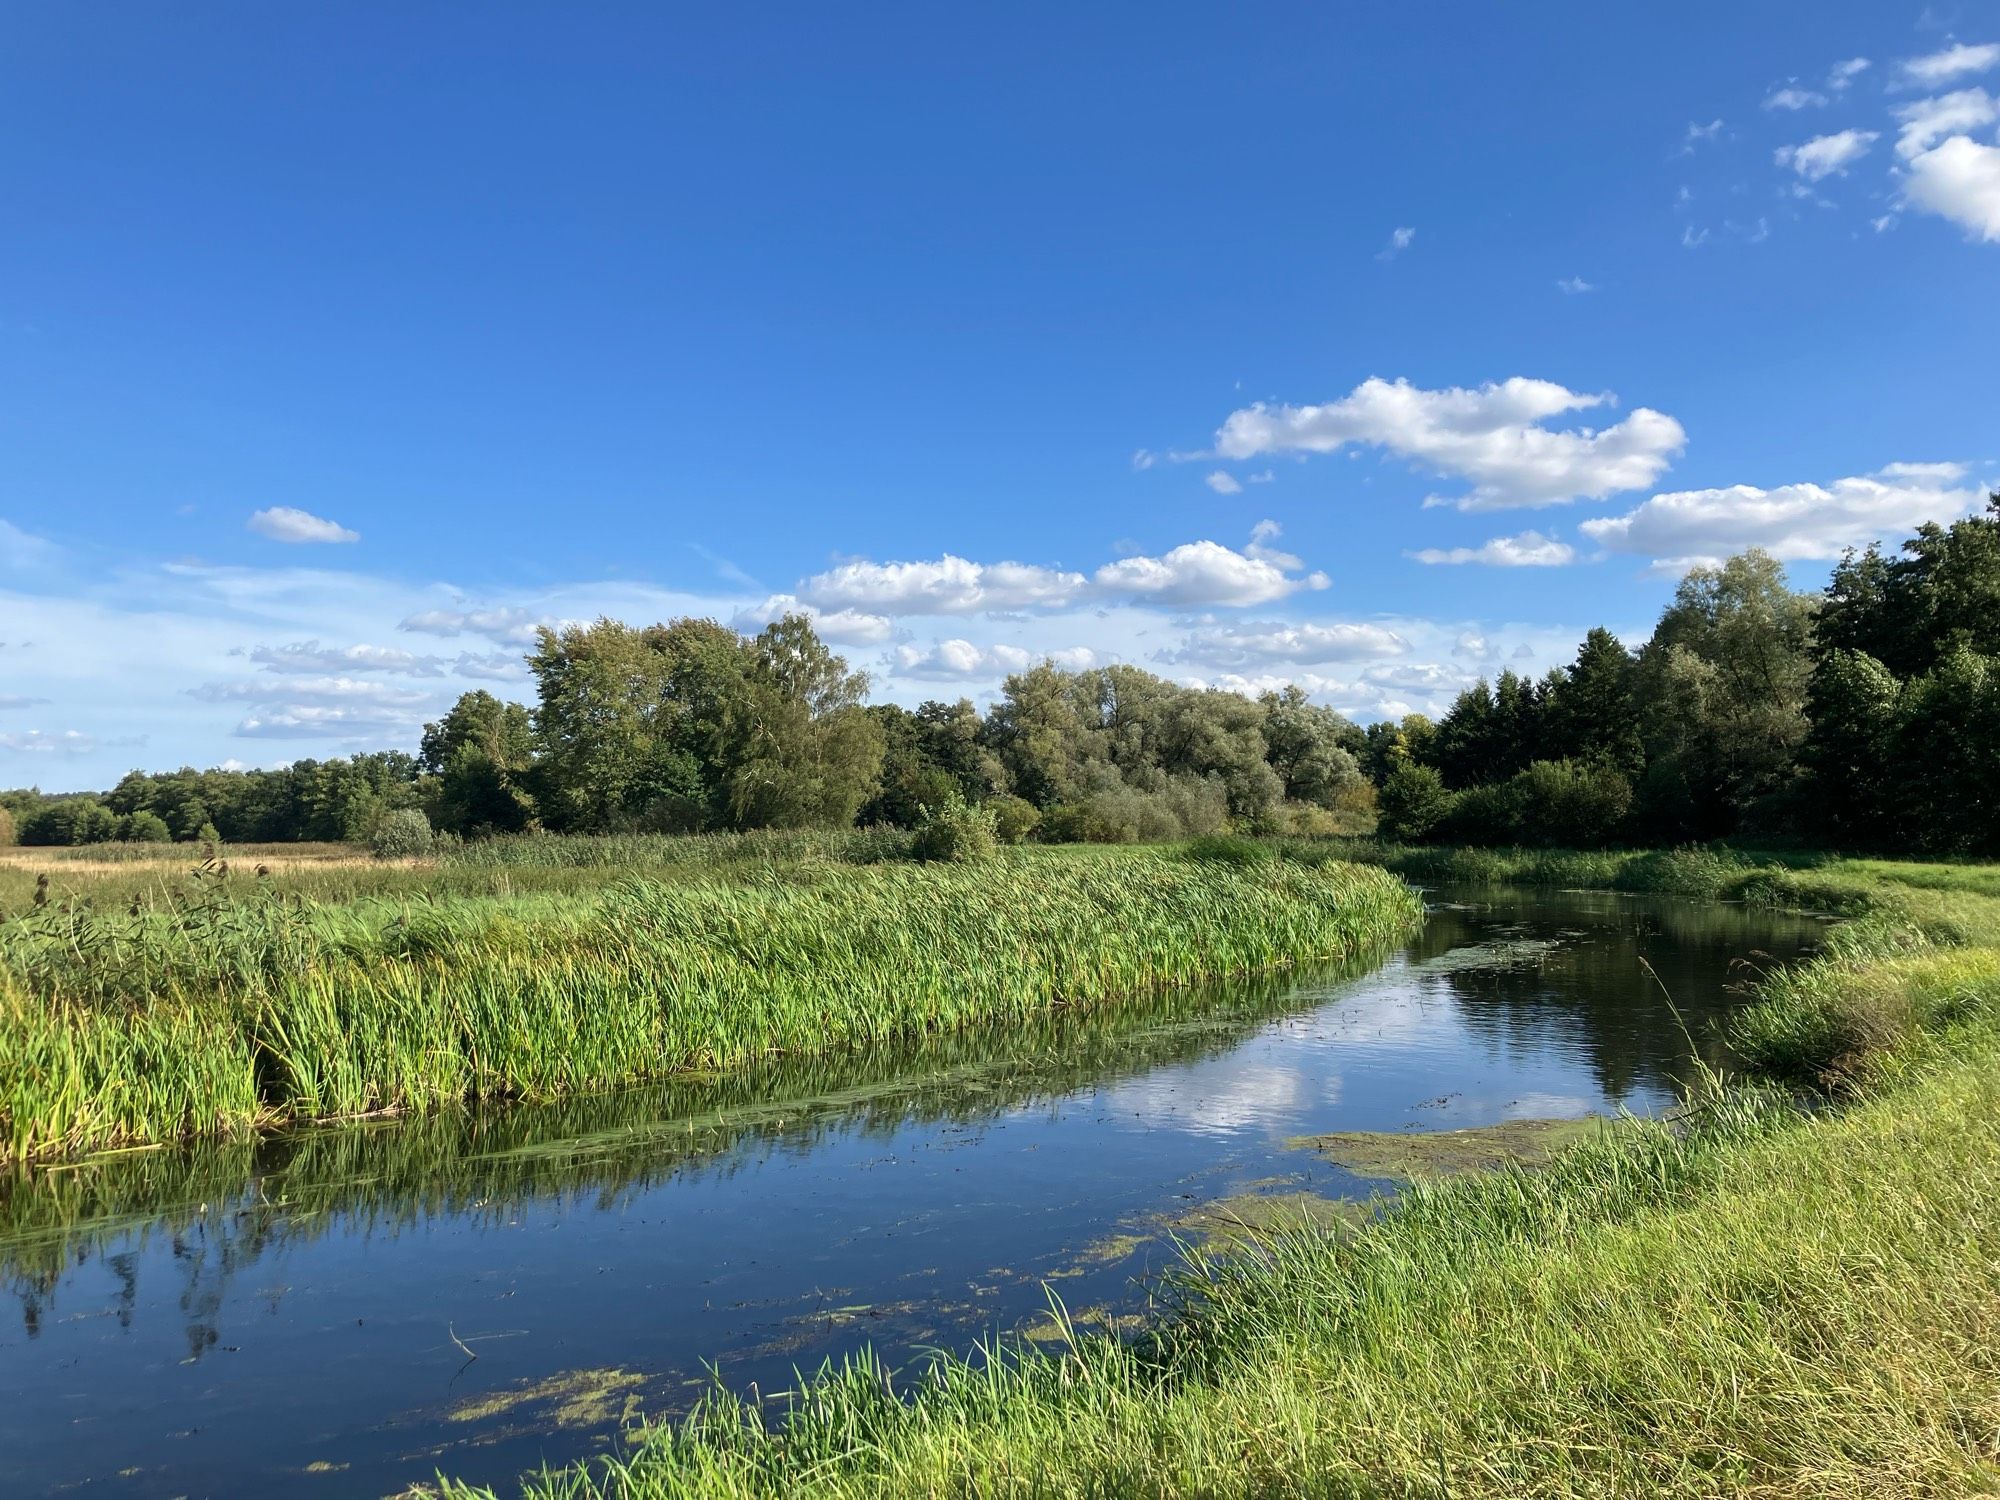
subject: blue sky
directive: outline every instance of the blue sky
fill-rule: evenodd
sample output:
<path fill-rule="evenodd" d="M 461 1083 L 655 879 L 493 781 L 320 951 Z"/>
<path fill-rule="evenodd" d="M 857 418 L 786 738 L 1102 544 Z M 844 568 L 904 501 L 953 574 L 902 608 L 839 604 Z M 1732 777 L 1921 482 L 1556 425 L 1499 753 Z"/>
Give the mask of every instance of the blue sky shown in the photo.
<path fill-rule="evenodd" d="M 1594 622 L 1641 639 L 1685 566 L 1757 542 L 1815 584 L 1842 546 L 1976 508 L 1996 469 L 1993 343 L 2000 307 L 2000 4 L 1687 6 L 1147 7 L 174 6 L 14 8 L 0 47 L 0 785 L 102 786 L 133 765 L 260 764 L 400 744 L 470 685 L 528 697 L 517 655 L 538 622 L 701 613 L 745 626 L 803 604 L 888 699 L 989 695 L 1024 660 L 1121 661 L 1241 690 L 1291 678 L 1360 718 L 1439 708 L 1478 674 L 1555 665 Z"/>

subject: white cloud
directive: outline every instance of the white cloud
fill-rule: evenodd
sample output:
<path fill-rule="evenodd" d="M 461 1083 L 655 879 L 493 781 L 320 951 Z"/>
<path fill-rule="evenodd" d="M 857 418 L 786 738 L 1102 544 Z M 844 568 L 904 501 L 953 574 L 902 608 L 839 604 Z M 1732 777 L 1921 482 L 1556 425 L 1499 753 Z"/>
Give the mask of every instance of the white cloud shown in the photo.
<path fill-rule="evenodd" d="M 732 628 L 747 634 L 754 633 L 787 614 L 802 614 L 811 620 L 817 633 L 830 643 L 867 645 L 884 643 L 894 635 L 894 622 L 885 616 L 846 609 L 826 611 L 804 602 L 793 594 L 773 594 L 752 608 L 740 611 L 730 621 Z"/>
<path fill-rule="evenodd" d="M 1465 511 L 1548 505 L 1646 487 L 1654 482 L 1685 444 L 1685 432 L 1673 418 L 1641 406 L 1609 428 L 1558 431 L 1539 425 L 1551 416 L 1612 404 L 1613 395 L 1577 393 L 1553 382 L 1517 377 L 1475 388 L 1421 389 L 1404 380 L 1369 379 L 1344 398 L 1317 406 L 1268 406 L 1261 403 L 1232 413 L 1217 434 L 1216 452 L 1232 460 L 1286 452 L 1331 453 L 1349 444 L 1377 445 L 1430 468 L 1471 480 L 1472 492 L 1452 502 Z"/>
<path fill-rule="evenodd" d="M 1863 57 L 1856 57 L 1835 63 L 1830 69 L 1826 81 L 1827 88 L 1835 92 L 1844 91 L 1864 72 L 1872 66 L 1870 59 Z"/>
<path fill-rule="evenodd" d="M 1317 664 L 1373 660 L 1403 656 L 1411 650 L 1409 641 L 1400 633 L 1380 625 L 1360 622 L 1300 623 L 1272 620 L 1205 626 L 1191 631 L 1177 648 L 1157 653 L 1155 659 L 1166 664 L 1200 664 L 1229 670 L 1279 663 Z"/>
<path fill-rule="evenodd" d="M 1483 658 L 1494 654 L 1494 649 L 1485 636 L 1477 631 L 1466 631 L 1459 635 L 1452 649 L 1452 655 L 1467 658 Z"/>
<path fill-rule="evenodd" d="M 1773 91 L 1762 103 L 1765 110 L 1783 110 L 1794 111 L 1823 106 L 1828 102 L 1827 95 L 1792 84 Z"/>
<path fill-rule="evenodd" d="M 1979 144 L 1967 136 L 1955 135 L 1910 160 L 1902 186 L 1903 202 L 1957 222 L 1974 237 L 1989 242 L 2000 242 L 2000 148 Z"/>
<path fill-rule="evenodd" d="M 424 717 L 404 710 L 376 705 L 354 705 L 284 704 L 255 712 L 241 721 L 231 733 L 244 738 L 338 738 L 351 741 L 359 737 L 371 738 L 386 735 L 405 740 Z"/>
<path fill-rule="evenodd" d="M 70 729 L 53 733 L 39 730 L 0 733 L 0 749 L 19 753 L 68 757 L 86 755 L 99 748 L 100 742 L 95 736 Z M 143 736 L 102 743 L 127 745 L 143 743 Z"/>
<path fill-rule="evenodd" d="M 1893 464 L 1873 475 L 1839 479 L 1826 486 L 1802 482 L 1768 489 L 1748 485 L 1658 494 L 1624 516 L 1585 520 L 1579 529 L 1609 552 L 1650 557 L 1656 571 L 1677 572 L 1696 565 L 1712 565 L 1745 548 L 1760 547 L 1785 561 L 1832 559 L 1848 549 L 1907 532 L 1926 521 L 1947 523 L 1974 511 L 1983 498 L 1977 487 L 1953 487 L 1966 472 L 1957 464 Z"/>
<path fill-rule="evenodd" d="M 57 551 L 53 543 L 25 531 L 6 520 L 0 518 L 0 568 L 25 569 L 44 566 L 55 558 Z"/>
<path fill-rule="evenodd" d="M 317 640 L 309 640 L 280 646 L 262 645 L 249 649 L 248 659 L 272 673 L 319 673 L 374 672 L 423 676 L 441 676 L 444 665 L 442 658 L 421 655 L 401 649 L 362 644 L 345 647 L 323 647 Z"/>
<path fill-rule="evenodd" d="M 1207 475 L 1204 482 L 1215 493 L 1224 495 L 1240 493 L 1242 489 L 1241 483 L 1226 471 L 1217 470 Z"/>
<path fill-rule="evenodd" d="M 1272 602 L 1303 588 L 1327 588 L 1327 577 L 1319 572 L 1302 579 L 1291 576 L 1287 568 L 1267 557 L 1241 553 L 1207 540 L 1176 546 L 1158 558 L 1132 557 L 1098 568 L 1094 580 L 1097 591 L 1170 607 L 1248 606 Z M 1285 562 L 1296 566 L 1296 560 L 1285 554 Z"/>
<path fill-rule="evenodd" d="M 1895 116 L 1901 127 L 1896 146 L 1897 153 L 1907 160 L 1923 153 L 1943 138 L 1985 126 L 2000 118 L 2000 102 L 1980 88 L 1974 87 L 1939 96 L 1923 99 L 1896 109 Z"/>
<path fill-rule="evenodd" d="M 1556 284 L 1565 294 L 1578 295 L 1593 292 L 1598 289 L 1596 285 L 1579 276 L 1558 278 Z"/>
<path fill-rule="evenodd" d="M 1724 128 L 1724 120 L 1717 118 L 1705 124 L 1692 122 L 1688 125 L 1683 140 L 1682 155 L 1691 154 L 1697 145 L 1715 142 Z"/>
<path fill-rule="evenodd" d="M 1840 174 L 1869 151 L 1879 132 L 1850 129 L 1816 137 L 1800 145 L 1779 147 L 1773 157 L 1779 165 L 1789 167 L 1807 182 L 1818 182 L 1831 175 Z"/>
<path fill-rule="evenodd" d="M 1157 455 L 1145 448 L 1140 448 L 1134 452 L 1130 460 L 1131 466 L 1135 471 L 1142 471 L 1152 468 L 1157 461 Z"/>
<path fill-rule="evenodd" d="M 1100 664 L 1099 654 L 1086 646 L 1037 652 L 1008 642 L 981 646 L 960 637 L 938 641 L 925 649 L 908 645 L 898 647 L 893 658 L 895 670 L 903 676 L 926 680 L 961 680 L 997 677 L 1021 671 L 1046 660 L 1069 671 L 1085 670 Z"/>
<path fill-rule="evenodd" d="M 249 529 L 271 540 L 294 544 L 323 543 L 354 543 L 360 540 L 359 534 L 333 521 L 296 508 L 280 506 L 259 510 L 251 515 L 246 523 Z"/>
<path fill-rule="evenodd" d="M 961 614 L 1000 609 L 1057 608 L 1074 603 L 1089 586 L 1084 574 L 1012 562 L 980 564 L 947 553 L 937 561 L 878 563 L 855 560 L 805 580 L 797 596 L 821 609 L 849 609 L 893 615 L 920 614 Z"/>
<path fill-rule="evenodd" d="M 980 564 L 949 554 L 934 562 L 876 563 L 859 559 L 803 581 L 796 596 L 810 606 L 887 615 L 954 615 L 1028 609 L 1048 611 L 1089 603 L 1139 602 L 1178 608 L 1237 607 L 1272 602 L 1304 588 L 1326 588 L 1325 574 L 1295 575 L 1303 569 L 1299 560 L 1262 545 L 1277 532 L 1273 522 L 1256 527 L 1250 546 L 1243 553 L 1209 540 L 1181 544 L 1158 556 L 1132 556 L 1101 566 L 1091 575 L 1011 562 Z"/>
<path fill-rule="evenodd" d="M 535 643 L 540 625 L 561 623 L 546 617 L 537 617 L 525 608 L 503 606 L 431 608 L 409 614 L 397 627 L 404 631 L 454 638 L 461 634 L 483 635 L 507 644 L 531 645 Z"/>
<path fill-rule="evenodd" d="M 1378 260 L 1389 261 L 1399 255 L 1413 243 L 1416 233 L 1415 227 L 1406 227 L 1394 228 L 1386 246 L 1376 255 Z"/>
<path fill-rule="evenodd" d="M 306 677 L 293 679 L 279 678 L 205 683 L 188 690 L 191 696 L 205 702 L 249 702 L 265 704 L 303 700 L 332 703 L 367 703 L 382 708 L 411 708 L 435 701 L 433 692 L 396 687 L 381 682 L 345 677 Z"/>
<path fill-rule="evenodd" d="M 1574 560 L 1574 549 L 1567 544 L 1532 530 L 1517 535 L 1494 538 L 1476 548 L 1460 547 L 1449 549 L 1428 548 L 1406 554 L 1421 563 L 1455 565 L 1473 563 L 1504 567 L 1531 567 L 1564 565 Z"/>
<path fill-rule="evenodd" d="M 1907 83 L 1925 87 L 1932 87 L 1964 75 L 1988 71 L 2000 63 L 2000 42 L 1975 45 L 1957 44 L 1927 55 L 1903 61 L 1899 69 L 1900 76 Z"/>

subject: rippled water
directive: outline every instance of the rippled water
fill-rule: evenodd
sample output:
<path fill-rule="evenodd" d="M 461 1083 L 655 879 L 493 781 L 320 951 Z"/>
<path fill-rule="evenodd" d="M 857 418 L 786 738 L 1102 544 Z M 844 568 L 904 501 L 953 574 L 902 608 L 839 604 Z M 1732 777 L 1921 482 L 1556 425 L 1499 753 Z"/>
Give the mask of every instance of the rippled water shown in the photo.
<path fill-rule="evenodd" d="M 712 1380 L 775 1391 L 823 1359 L 871 1342 L 895 1364 L 996 1331 L 1044 1327 L 1051 1289 L 1087 1320 L 1140 1313 L 1174 1234 L 1201 1205 L 1242 1194 L 1364 1195 L 1381 1189 L 1287 1143 L 1330 1130 L 1435 1129 L 1666 1106 L 1695 1055 L 1727 1065 L 1714 1028 L 1756 969 L 1794 956 L 1814 939 L 1815 925 L 1746 909 L 1609 895 L 1444 891 L 1419 937 L 1363 968 L 1253 981 L 893 1055 L 788 1065 L 534 1108 L 297 1133 L 261 1143 L 130 1154 L 0 1184 L 0 1382 L 0 1492 L 231 1496 L 278 1489 L 377 1496 L 441 1470 L 489 1482 L 614 1447 L 629 1416 L 676 1410 Z"/>

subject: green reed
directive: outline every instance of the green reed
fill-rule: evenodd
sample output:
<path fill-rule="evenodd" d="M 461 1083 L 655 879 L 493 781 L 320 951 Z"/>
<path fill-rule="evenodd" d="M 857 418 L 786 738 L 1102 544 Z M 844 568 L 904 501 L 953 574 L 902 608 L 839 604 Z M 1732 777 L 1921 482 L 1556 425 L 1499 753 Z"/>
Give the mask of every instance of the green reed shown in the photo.
<path fill-rule="evenodd" d="M 1279 862 L 1239 869 L 1156 849 L 1084 854 L 1025 849 L 983 866 L 803 862 L 717 876 L 698 863 L 690 873 L 625 878 L 590 893 L 311 903 L 277 893 L 212 890 L 165 906 L 107 913 L 68 903 L 0 925 L 0 1151 L 17 1158 L 495 1097 L 547 1098 L 686 1068 L 736 1065 L 758 1057 L 854 1047 L 1095 1003 L 1210 978 L 1378 950 L 1413 928 L 1421 908 L 1402 883 L 1377 869 Z"/>

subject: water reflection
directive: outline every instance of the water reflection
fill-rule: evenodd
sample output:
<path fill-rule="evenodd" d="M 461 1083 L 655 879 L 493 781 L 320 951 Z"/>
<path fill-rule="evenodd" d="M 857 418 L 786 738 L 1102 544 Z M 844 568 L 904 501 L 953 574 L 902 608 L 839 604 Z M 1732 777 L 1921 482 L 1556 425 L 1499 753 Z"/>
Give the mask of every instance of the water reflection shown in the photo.
<path fill-rule="evenodd" d="M 612 1444 L 627 1404 L 673 1410 L 711 1377 L 782 1386 L 796 1368 L 873 1341 L 894 1359 L 1034 1318 L 1053 1283 L 1072 1309 L 1143 1307 L 1137 1272 L 1162 1262 L 1160 1227 L 1194 1202 L 1279 1183 L 1341 1193 L 1369 1188 L 1285 1143 L 1330 1130 L 1423 1128 L 1662 1105 L 1695 1061 L 1727 1063 L 1716 1026 L 1755 965 L 1794 954 L 1815 929 L 1752 911 L 1596 896 L 1460 892 L 1438 906 L 1420 936 L 1371 967 L 1263 979 L 887 1054 L 801 1060 L 553 1105 L 307 1131 L 269 1140 L 140 1153 L 0 1181 L 0 1278 L 20 1312 L 14 1331 L 0 1330 L 0 1437 L 15 1494 L 93 1483 L 131 1494 L 226 1494 L 315 1482 L 332 1492 L 383 1493 L 444 1467 L 487 1483 Z M 561 1403 L 562 1420 L 531 1421 L 536 1391 L 617 1393 Z"/>

